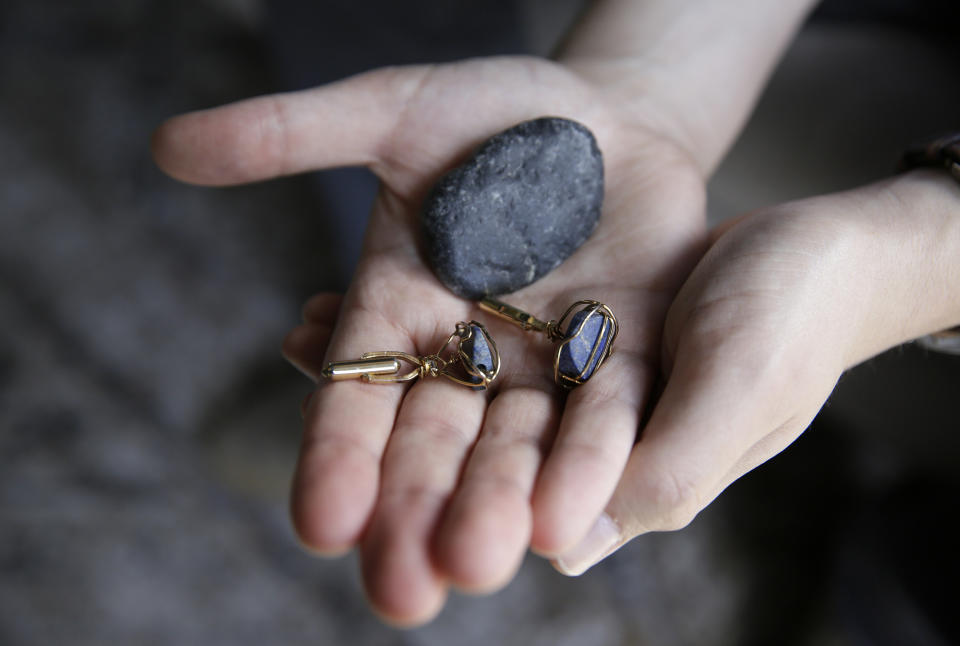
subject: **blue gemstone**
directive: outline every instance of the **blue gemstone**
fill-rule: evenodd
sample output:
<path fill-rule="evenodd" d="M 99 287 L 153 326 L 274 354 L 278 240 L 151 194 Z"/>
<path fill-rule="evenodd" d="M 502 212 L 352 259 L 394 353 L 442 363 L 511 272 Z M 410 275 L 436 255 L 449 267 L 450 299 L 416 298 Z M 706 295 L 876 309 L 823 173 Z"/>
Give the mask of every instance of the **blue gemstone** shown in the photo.
<path fill-rule="evenodd" d="M 567 338 L 559 351 L 558 366 L 560 375 L 577 380 L 586 380 L 590 378 L 606 351 L 614 331 L 613 321 L 602 311 L 597 310 L 591 313 L 588 307 L 574 314 L 567 329 Z M 580 327 L 580 334 L 575 334 Z"/>
<path fill-rule="evenodd" d="M 485 373 L 492 371 L 494 367 L 494 361 L 489 343 L 483 329 L 476 325 L 470 325 L 471 335 L 469 339 L 462 343 L 461 349 L 477 369 Z"/>
<path fill-rule="evenodd" d="M 472 366 L 464 366 L 467 370 L 466 380 L 471 383 L 477 384 L 472 390 L 485 390 L 485 378 L 469 373 L 475 368 L 488 377 L 495 369 L 495 361 L 488 337 L 483 328 L 477 325 L 470 325 L 469 328 L 471 333 L 469 339 L 463 340 L 460 345 L 460 350 L 469 360 Z"/>

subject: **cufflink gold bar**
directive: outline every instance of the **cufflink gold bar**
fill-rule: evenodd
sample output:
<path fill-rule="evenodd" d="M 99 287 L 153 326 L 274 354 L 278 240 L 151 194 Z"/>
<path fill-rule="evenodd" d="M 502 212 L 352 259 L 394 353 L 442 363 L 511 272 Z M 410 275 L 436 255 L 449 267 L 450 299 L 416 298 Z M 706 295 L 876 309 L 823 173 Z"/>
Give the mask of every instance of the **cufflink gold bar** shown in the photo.
<path fill-rule="evenodd" d="M 419 357 L 400 352 L 371 352 L 362 354 L 360 359 L 355 360 L 330 362 L 321 373 L 322 377 L 335 381 L 358 379 L 376 383 L 399 383 L 415 379 L 421 376 L 420 371 L 422 362 Z M 401 359 L 414 364 L 414 369 L 402 375 L 398 374 L 401 367 Z"/>
<path fill-rule="evenodd" d="M 494 314 L 517 325 L 525 331 L 531 330 L 545 333 L 551 337 L 551 330 L 555 330 L 556 321 L 545 322 L 526 312 L 503 302 L 492 298 L 486 298 L 479 302 L 479 307 L 484 310 Z M 550 328 L 553 322 L 554 327 Z"/>
<path fill-rule="evenodd" d="M 596 371 L 610 354 L 619 329 L 616 317 L 608 306 L 596 300 L 580 300 L 570 305 L 558 320 L 543 321 L 520 309 L 493 298 L 486 298 L 479 302 L 479 308 L 511 322 L 526 331 L 543 332 L 551 341 L 560 342 L 554 354 L 554 378 L 557 384 L 565 388 L 573 388 L 586 382 Z M 571 320 L 565 330 L 564 323 L 569 315 Z"/>
<path fill-rule="evenodd" d="M 475 390 L 484 390 L 497 375 L 500 367 L 500 358 L 495 344 L 483 325 L 475 321 L 465 322 L 456 323 L 456 329 L 440 347 L 436 353 L 420 357 L 400 351 L 382 351 L 363 353 L 359 359 L 330 362 L 321 373 L 322 377 L 335 381 L 358 379 L 377 384 L 401 383 L 425 377 L 442 377 Z M 445 358 L 440 355 L 455 340 L 457 346 Z M 413 366 L 409 371 L 401 373 L 401 360 Z"/>

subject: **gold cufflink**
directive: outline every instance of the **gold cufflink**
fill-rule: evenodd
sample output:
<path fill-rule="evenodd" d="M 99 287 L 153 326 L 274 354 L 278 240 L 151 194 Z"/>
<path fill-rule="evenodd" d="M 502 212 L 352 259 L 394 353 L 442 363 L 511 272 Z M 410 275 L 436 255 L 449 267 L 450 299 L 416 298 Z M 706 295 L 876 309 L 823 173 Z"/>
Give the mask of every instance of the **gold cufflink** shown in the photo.
<path fill-rule="evenodd" d="M 381 351 L 364 353 L 358 360 L 330 362 L 321 373 L 322 377 L 335 381 L 358 378 L 371 383 L 401 383 L 427 377 L 442 377 L 475 390 L 484 390 L 497 375 L 500 368 L 500 358 L 495 344 L 484 326 L 476 321 L 464 322 L 456 323 L 456 329 L 440 347 L 436 353 L 420 357 L 400 351 Z M 410 363 L 413 367 L 405 373 L 401 373 L 401 360 Z M 440 355 L 455 340 L 457 345 L 445 358 Z"/>
<path fill-rule="evenodd" d="M 595 300 L 580 300 L 572 304 L 558 320 L 543 321 L 524 311 L 495 299 L 487 298 L 479 302 L 479 307 L 517 325 L 524 330 L 531 330 L 544 333 L 551 341 L 560 342 L 554 354 L 554 380 L 563 388 L 573 388 L 586 382 L 596 371 L 610 354 L 619 329 L 616 317 L 608 306 Z M 570 321 L 564 329 L 564 323 L 569 315 Z"/>

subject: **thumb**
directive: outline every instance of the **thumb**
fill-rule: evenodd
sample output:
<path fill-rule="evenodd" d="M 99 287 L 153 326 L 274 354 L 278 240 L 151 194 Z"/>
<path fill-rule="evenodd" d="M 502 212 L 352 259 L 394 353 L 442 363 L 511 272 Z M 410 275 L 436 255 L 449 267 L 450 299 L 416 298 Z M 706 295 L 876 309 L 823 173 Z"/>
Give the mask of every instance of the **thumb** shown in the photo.
<path fill-rule="evenodd" d="M 733 481 L 787 447 L 807 427 L 835 385 L 841 370 L 823 364 L 810 370 L 797 369 L 791 352 L 775 352 L 736 334 L 712 346 L 695 342 L 679 347 L 672 373 L 647 425 L 633 451 L 615 491 L 602 514 L 579 545 L 555 560 L 554 566 L 564 574 L 579 575 L 641 533 L 682 529 Z"/>
<path fill-rule="evenodd" d="M 216 186 L 238 184 L 324 168 L 375 164 L 403 113 L 403 107 L 429 70 L 428 65 L 375 70 L 311 90 L 258 97 L 211 109 L 188 113 L 168 119 L 152 134 L 151 147 L 156 164 L 170 176 L 189 183 Z"/>

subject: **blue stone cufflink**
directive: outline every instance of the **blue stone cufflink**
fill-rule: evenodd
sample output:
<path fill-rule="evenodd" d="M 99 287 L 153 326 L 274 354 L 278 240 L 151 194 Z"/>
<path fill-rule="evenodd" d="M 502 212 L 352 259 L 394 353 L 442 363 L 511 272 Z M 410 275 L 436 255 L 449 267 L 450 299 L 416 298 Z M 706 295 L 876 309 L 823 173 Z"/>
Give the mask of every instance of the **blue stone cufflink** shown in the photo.
<path fill-rule="evenodd" d="M 456 323 L 456 329 L 440 347 L 436 353 L 420 357 L 400 351 L 381 351 L 364 353 L 360 359 L 354 360 L 330 362 L 321 373 L 322 377 L 335 381 L 358 378 L 370 383 L 401 383 L 425 377 L 443 377 L 477 391 L 483 391 L 497 375 L 500 368 L 500 359 L 496 345 L 483 325 L 475 321 L 465 322 Z M 401 373 L 401 360 L 413 364 L 409 372 Z M 440 356 L 454 340 L 457 346 L 445 357 Z"/>
<path fill-rule="evenodd" d="M 607 305 L 594 300 L 580 300 L 572 304 L 559 319 L 545 322 L 519 309 L 492 298 L 486 298 L 479 302 L 480 308 L 512 322 L 525 330 L 543 332 L 551 341 L 560 342 L 554 354 L 554 378 L 557 384 L 568 389 L 581 385 L 591 377 L 611 353 L 614 341 L 618 332 L 618 322 L 612 311 Z M 569 316 L 569 325 L 563 326 Z"/>

